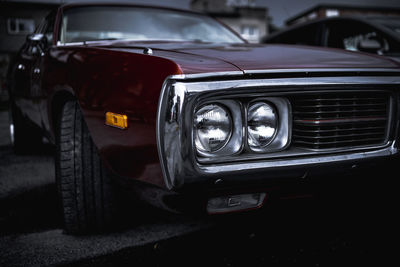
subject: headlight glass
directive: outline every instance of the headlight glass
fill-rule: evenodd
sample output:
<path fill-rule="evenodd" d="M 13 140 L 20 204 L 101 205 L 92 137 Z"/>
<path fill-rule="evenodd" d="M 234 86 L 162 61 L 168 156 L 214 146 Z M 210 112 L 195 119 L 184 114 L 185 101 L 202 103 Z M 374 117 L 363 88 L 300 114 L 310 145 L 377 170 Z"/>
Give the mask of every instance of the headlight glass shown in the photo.
<path fill-rule="evenodd" d="M 221 105 L 213 104 L 209 104 L 202 107 L 195 113 L 194 120 L 194 124 L 195 144 L 197 149 L 202 152 L 213 152 L 217 151 L 225 146 L 229 140 L 232 133 L 232 119 L 230 114 L 226 108 Z"/>
<path fill-rule="evenodd" d="M 264 147 L 271 143 L 275 136 L 278 126 L 278 116 L 276 110 L 273 105 L 267 102 L 257 102 L 250 105 L 248 111 L 248 145 L 253 149 L 263 148 Z"/>

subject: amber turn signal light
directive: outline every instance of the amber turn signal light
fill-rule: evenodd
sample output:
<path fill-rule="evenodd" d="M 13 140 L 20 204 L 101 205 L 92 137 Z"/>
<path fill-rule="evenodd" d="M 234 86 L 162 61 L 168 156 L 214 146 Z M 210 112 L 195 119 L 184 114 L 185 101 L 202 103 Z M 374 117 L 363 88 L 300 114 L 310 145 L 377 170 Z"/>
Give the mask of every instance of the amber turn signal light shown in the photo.
<path fill-rule="evenodd" d="M 106 115 L 106 125 L 112 126 L 115 127 L 122 129 L 126 129 L 128 126 L 128 122 L 127 117 L 126 115 L 118 114 L 110 112 L 107 112 Z"/>

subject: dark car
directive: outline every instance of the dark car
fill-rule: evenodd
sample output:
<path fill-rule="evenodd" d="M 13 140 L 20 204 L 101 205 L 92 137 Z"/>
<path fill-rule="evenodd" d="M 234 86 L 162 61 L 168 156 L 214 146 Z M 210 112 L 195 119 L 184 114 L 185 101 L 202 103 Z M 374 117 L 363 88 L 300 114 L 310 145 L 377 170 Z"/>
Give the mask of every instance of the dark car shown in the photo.
<path fill-rule="evenodd" d="M 65 227 L 68 233 L 79 233 L 103 229 L 112 221 L 116 195 L 115 188 L 131 181 L 138 196 L 157 206 L 180 212 L 195 210 L 210 214 L 234 212 L 261 208 L 276 192 L 287 189 L 294 196 L 301 193 L 299 184 L 304 186 L 308 180 L 357 171 L 364 166 L 386 171 L 387 159 L 397 159 L 399 154 L 399 100 L 400 69 L 398 64 L 383 58 L 337 50 L 279 45 L 250 45 L 232 31 L 206 15 L 173 9 L 118 4 L 96 5 L 71 4 L 63 6 L 47 17 L 33 35 L 29 36 L 10 69 L 8 82 L 13 122 L 14 147 L 17 152 L 35 148 L 44 136 L 56 145 L 56 179 L 64 210 Z"/>
<path fill-rule="evenodd" d="M 400 17 L 381 16 L 349 17 L 339 17 L 320 19 L 292 26 L 288 28 L 270 35 L 264 39 L 264 43 L 274 43 L 295 44 L 317 46 L 337 48 L 353 51 L 359 51 L 373 53 L 386 56 L 400 61 Z"/>

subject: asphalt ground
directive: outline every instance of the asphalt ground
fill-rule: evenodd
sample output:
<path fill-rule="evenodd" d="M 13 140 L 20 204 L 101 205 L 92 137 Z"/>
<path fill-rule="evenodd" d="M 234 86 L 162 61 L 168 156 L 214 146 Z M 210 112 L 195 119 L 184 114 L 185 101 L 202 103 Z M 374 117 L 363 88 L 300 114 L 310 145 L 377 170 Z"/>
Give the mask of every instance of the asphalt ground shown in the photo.
<path fill-rule="evenodd" d="M 398 240 L 398 194 L 392 181 L 399 177 L 398 173 L 390 173 L 376 170 L 375 179 L 366 180 L 362 177 L 340 177 L 354 181 L 345 187 L 330 183 L 322 185 L 311 199 L 283 199 L 268 202 L 264 210 L 242 214 L 212 217 L 198 217 L 172 214 L 141 204 L 124 207 L 127 215 L 119 228 L 106 233 L 86 236 L 70 236 L 63 233 L 61 211 L 55 190 L 54 177 L 53 148 L 47 145 L 35 154 L 20 156 L 15 155 L 10 145 L 8 131 L 8 113 L 3 111 L 0 115 L 0 266 L 273 266 L 360 266 L 364 265 L 381 266 L 397 266 Z"/>

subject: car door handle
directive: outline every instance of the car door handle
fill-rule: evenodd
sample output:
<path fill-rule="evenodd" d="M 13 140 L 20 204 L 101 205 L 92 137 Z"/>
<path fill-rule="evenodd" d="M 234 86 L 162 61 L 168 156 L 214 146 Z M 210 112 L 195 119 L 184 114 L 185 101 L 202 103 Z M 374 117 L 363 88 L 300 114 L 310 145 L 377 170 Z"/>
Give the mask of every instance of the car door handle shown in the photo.
<path fill-rule="evenodd" d="M 18 64 L 17 69 L 19 70 L 23 70 L 21 71 L 25 70 L 25 66 L 22 64 Z"/>

